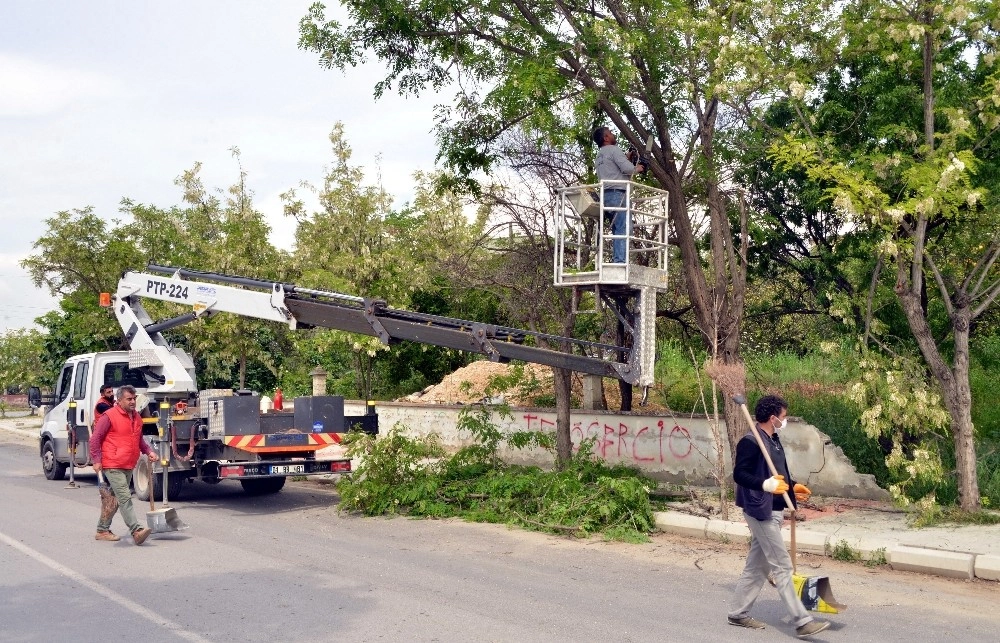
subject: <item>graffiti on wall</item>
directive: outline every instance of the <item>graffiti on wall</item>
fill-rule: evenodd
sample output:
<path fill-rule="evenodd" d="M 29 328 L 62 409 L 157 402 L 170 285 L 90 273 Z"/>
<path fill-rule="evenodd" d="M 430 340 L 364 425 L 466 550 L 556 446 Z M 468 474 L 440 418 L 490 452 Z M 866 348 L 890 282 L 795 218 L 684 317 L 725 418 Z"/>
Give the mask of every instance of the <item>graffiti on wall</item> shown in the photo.
<path fill-rule="evenodd" d="M 599 415 L 589 418 L 575 419 L 571 428 L 571 438 L 575 452 L 584 440 L 595 439 L 594 453 L 604 459 L 628 461 L 637 465 L 645 463 L 663 463 L 684 460 L 693 454 L 694 450 L 689 430 L 682 426 L 658 420 L 655 425 L 636 427 L 620 422 L 616 425 L 606 423 Z M 522 417 L 525 431 L 552 431 L 555 427 L 555 420 L 539 414 L 526 413 Z"/>

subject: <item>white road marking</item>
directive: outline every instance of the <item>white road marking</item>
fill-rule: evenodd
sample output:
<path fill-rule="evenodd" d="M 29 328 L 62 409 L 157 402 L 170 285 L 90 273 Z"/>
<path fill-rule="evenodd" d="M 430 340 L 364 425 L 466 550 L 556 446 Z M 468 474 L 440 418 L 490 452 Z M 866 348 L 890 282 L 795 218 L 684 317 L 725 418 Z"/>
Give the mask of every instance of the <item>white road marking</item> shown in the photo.
<path fill-rule="evenodd" d="M 58 562 L 0 532 L 0 541 L 6 544 L 64 576 L 114 602 L 137 615 L 173 632 L 178 636 L 193 643 L 212 643 L 212 642 L 133 601 L 66 567 Z"/>

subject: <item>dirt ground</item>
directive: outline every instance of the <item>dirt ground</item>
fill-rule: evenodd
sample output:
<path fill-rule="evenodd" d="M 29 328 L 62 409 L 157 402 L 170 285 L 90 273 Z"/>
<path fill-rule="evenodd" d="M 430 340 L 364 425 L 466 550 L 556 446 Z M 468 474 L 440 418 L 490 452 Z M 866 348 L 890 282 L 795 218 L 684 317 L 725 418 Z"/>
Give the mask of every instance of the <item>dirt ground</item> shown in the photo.
<path fill-rule="evenodd" d="M 466 404 L 480 402 L 487 397 L 486 390 L 492 378 L 507 375 L 511 372 L 511 365 L 479 360 L 448 375 L 438 384 L 428 387 L 422 391 L 402 398 L 397 401 L 437 404 Z M 536 406 L 539 396 L 553 396 L 553 376 L 550 367 L 527 363 L 524 367 L 524 383 L 506 390 L 493 392 L 493 398 L 501 396 L 506 403 L 516 406 Z M 620 409 L 621 399 L 618 381 L 612 378 L 604 378 L 603 383 L 605 406 L 612 411 Z M 572 396 L 575 404 L 579 404 L 582 399 L 582 377 L 574 372 L 571 385 Z M 667 411 L 666 406 L 650 401 L 640 408 L 645 412 Z M 634 390 L 634 410 L 638 408 L 641 391 Z"/>

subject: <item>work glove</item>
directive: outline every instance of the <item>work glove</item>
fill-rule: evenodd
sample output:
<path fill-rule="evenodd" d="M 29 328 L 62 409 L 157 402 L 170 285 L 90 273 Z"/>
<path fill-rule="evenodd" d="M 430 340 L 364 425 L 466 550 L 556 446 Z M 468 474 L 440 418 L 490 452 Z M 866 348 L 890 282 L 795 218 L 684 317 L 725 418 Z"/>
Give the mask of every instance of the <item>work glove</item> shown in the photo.
<path fill-rule="evenodd" d="M 776 475 L 765 480 L 762 486 L 764 491 L 777 495 L 781 495 L 789 490 L 789 486 L 784 480 L 783 475 Z"/>
<path fill-rule="evenodd" d="M 800 502 L 806 502 L 811 495 L 811 490 L 807 487 L 800 483 L 796 483 L 793 488 L 794 493 L 797 501 Z"/>

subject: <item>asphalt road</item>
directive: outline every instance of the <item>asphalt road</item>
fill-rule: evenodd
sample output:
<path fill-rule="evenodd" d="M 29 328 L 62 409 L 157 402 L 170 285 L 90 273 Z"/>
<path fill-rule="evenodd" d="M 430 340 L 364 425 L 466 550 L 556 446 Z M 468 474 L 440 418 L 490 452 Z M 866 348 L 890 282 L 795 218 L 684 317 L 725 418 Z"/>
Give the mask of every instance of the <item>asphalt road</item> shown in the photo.
<path fill-rule="evenodd" d="M 175 507 L 190 531 L 152 537 L 140 548 L 126 538 L 116 544 L 93 541 L 99 503 L 93 474 L 79 476 L 80 490 L 43 479 L 35 446 L 28 438 L 0 432 L 0 641 L 293 641 L 716 641 L 767 642 L 794 638 L 773 589 L 765 587 L 754 615 L 768 624 L 766 631 L 751 631 L 727 625 L 725 615 L 744 547 L 664 536 L 642 546 L 573 540 L 490 525 L 400 519 L 369 519 L 338 514 L 333 488 L 309 482 L 289 483 L 279 495 L 246 498 L 237 484 L 188 484 Z M 824 567 L 814 571 L 805 560 L 799 572 L 830 576 L 838 599 L 850 605 L 816 641 L 996 641 L 1000 621 L 997 583 L 953 581 L 815 559 Z M 140 521 L 149 506 L 137 502 Z M 125 533 L 119 516 L 112 529 Z"/>

